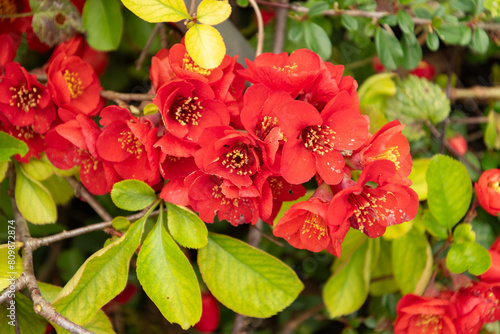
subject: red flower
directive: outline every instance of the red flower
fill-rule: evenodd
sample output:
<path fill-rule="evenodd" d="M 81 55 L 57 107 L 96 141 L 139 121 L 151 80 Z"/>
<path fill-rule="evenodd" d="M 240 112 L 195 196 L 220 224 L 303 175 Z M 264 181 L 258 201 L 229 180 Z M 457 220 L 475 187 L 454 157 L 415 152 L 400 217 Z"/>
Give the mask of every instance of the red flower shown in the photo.
<path fill-rule="evenodd" d="M 157 105 L 160 110 L 164 124 L 168 132 L 179 138 L 183 138 L 192 142 L 197 142 L 205 128 L 218 126 L 229 125 L 230 120 L 228 111 L 223 103 L 215 100 L 215 95 L 209 85 L 199 80 L 191 79 L 189 80 L 175 80 L 165 85 L 158 91 L 153 103 Z"/>
<path fill-rule="evenodd" d="M 157 135 L 158 128 L 153 126 L 146 118 L 137 118 L 131 115 L 128 110 L 117 106 L 108 106 L 101 111 L 101 117 L 100 124 L 104 127 L 96 142 L 97 151 L 100 157 L 104 160 L 112 163 L 119 176 L 124 179 L 135 179 L 143 181 L 153 186 L 160 182 L 159 167 L 159 149 L 152 146 L 157 140 Z"/>
<path fill-rule="evenodd" d="M 203 292 L 201 298 L 202 296 L 202 312 L 201 319 L 194 326 L 197 330 L 203 333 L 210 333 L 214 331 L 218 328 L 220 315 L 219 314 L 219 307 L 216 299 L 208 292 Z"/>
<path fill-rule="evenodd" d="M 293 101 L 285 103 L 277 112 L 279 124 L 286 137 L 286 142 L 283 149 L 281 164 L 281 172 L 283 177 L 292 184 L 297 184 L 306 182 L 317 173 L 327 184 L 338 184 L 344 176 L 343 170 L 345 162 L 341 151 L 357 149 L 362 145 L 368 136 L 369 123 L 365 117 L 359 114 L 359 110 L 353 109 L 349 102 L 349 95 L 343 91 L 327 104 L 321 114 L 309 104 L 301 101 Z"/>
<path fill-rule="evenodd" d="M 229 66 L 234 66 L 236 58 L 231 58 L 226 55 L 220 65 L 213 69 L 205 69 L 198 66 L 191 58 L 187 52 L 184 44 L 175 44 L 169 50 L 165 49 L 160 50 L 152 59 L 150 71 L 150 80 L 152 81 L 154 89 L 157 91 L 163 86 L 173 80 L 178 79 L 195 79 L 200 80 L 210 85 L 214 84 L 223 78 L 225 68 Z"/>
<path fill-rule="evenodd" d="M 114 183 L 119 181 L 120 177 L 116 174 L 111 163 L 101 160 L 96 149 L 96 142 L 101 131 L 95 123 L 95 122 L 85 116 L 80 114 L 74 119 L 59 125 L 49 131 L 46 136 L 46 140 L 48 147 L 46 151 L 48 158 L 57 168 L 64 169 L 69 169 L 80 164 L 80 169 L 79 173 L 82 184 L 92 193 L 98 195 L 109 193 Z"/>
<path fill-rule="evenodd" d="M 496 240 L 490 248 L 488 252 L 489 252 L 491 259 L 491 265 L 489 269 L 482 275 L 478 276 L 481 282 L 490 283 L 500 284 L 500 237 L 496 239 Z"/>
<path fill-rule="evenodd" d="M 259 156 L 256 149 L 256 143 L 248 134 L 238 131 L 230 127 L 208 128 L 198 142 L 201 147 L 195 154 L 195 162 L 200 169 L 205 172 L 228 180 L 238 187 L 250 186 L 253 182 L 251 176 L 260 171 L 260 163 Z"/>
<path fill-rule="evenodd" d="M 32 16 L 27 17 L 13 18 L 0 18 L 0 32 L 13 34 L 16 37 L 20 38 L 23 33 L 27 31 L 27 30 L 31 25 Z M 2 0 L 0 8 L 0 15 L 12 15 L 31 12 L 31 9 L 29 4 L 29 0 Z"/>
<path fill-rule="evenodd" d="M 2 68 L 8 63 L 13 61 L 16 55 L 16 53 L 20 43 L 20 38 L 15 38 L 12 34 L 6 33 L 2 33 L 0 36 L 0 45 L 4 46 L 0 56 L 0 74 L 2 74 Z"/>
<path fill-rule="evenodd" d="M 199 213 L 200 218 L 207 223 L 212 223 L 217 213 L 219 220 L 226 220 L 235 226 L 248 223 L 255 224 L 259 217 L 259 211 L 256 197 L 230 197 L 223 193 L 223 179 L 213 175 L 209 175 L 198 171 L 190 175 L 185 181 L 189 186 L 189 197 L 192 208 Z"/>
<path fill-rule="evenodd" d="M 463 156 L 467 151 L 467 146 L 468 148 L 467 142 L 464 137 L 460 134 L 457 134 L 448 139 L 448 142 L 451 146 L 456 152 L 459 156 Z"/>
<path fill-rule="evenodd" d="M 456 310 L 457 314 L 455 321 L 456 328 L 458 333 L 479 333 L 484 323 L 498 321 L 500 318 L 500 307 L 498 307 L 500 300 L 500 287 L 489 285 L 484 283 L 474 282 L 471 287 L 461 289 L 453 296 L 451 300 Z"/>
<path fill-rule="evenodd" d="M 51 101 L 49 93 L 45 86 L 37 82 L 36 77 L 27 73 L 27 71 L 17 63 L 8 63 L 5 67 L 5 76 L 0 77 L 0 109 L 10 123 L 15 126 L 20 127 L 32 126 L 34 131 L 41 134 L 47 132 L 51 124 L 56 118 L 55 108 Z"/>
<path fill-rule="evenodd" d="M 409 185 L 410 181 L 407 178 L 411 171 L 412 165 L 412 159 L 410 153 L 410 147 L 407 138 L 401 132 L 405 125 L 401 124 L 397 119 L 383 126 L 369 141 L 369 142 L 354 153 L 349 162 L 350 166 L 357 169 L 362 169 L 374 161 L 383 160 L 387 160 L 393 162 L 396 169 L 396 176 L 393 181 L 402 184 Z"/>
<path fill-rule="evenodd" d="M 496 216 L 500 211 L 500 169 L 491 169 L 483 172 L 475 186 L 476 193 L 478 201 L 482 208 L 492 215 Z"/>
<path fill-rule="evenodd" d="M 410 72 L 412 74 L 416 76 L 421 78 L 425 78 L 428 80 L 432 80 L 434 77 L 436 72 L 434 66 L 428 62 L 424 60 L 423 60 L 418 63 L 418 64 L 416 68 Z"/>
<path fill-rule="evenodd" d="M 264 162 L 268 167 L 274 171 L 279 172 L 279 160 L 276 167 L 274 167 L 278 151 L 284 142 L 284 134 L 279 125 L 276 110 L 287 101 L 293 101 L 290 95 L 282 91 L 276 91 L 260 84 L 249 87 L 246 91 L 244 97 L 244 106 L 241 112 L 241 120 L 246 131 L 255 139 L 262 150 Z"/>
<path fill-rule="evenodd" d="M 407 294 L 398 302 L 397 309 L 398 317 L 395 324 L 394 333 L 399 334 L 411 333 L 412 334 L 427 334 L 431 333 L 442 334 L 453 334 L 462 333 L 457 331 L 453 322 L 456 317 L 456 314 L 449 300 L 429 297 L 422 297 L 412 294 Z"/>
<path fill-rule="evenodd" d="M 48 71 L 48 86 L 55 104 L 68 110 L 76 116 L 79 113 L 92 117 L 97 115 L 103 105 L 103 101 L 100 96 L 101 87 L 98 79 L 94 71 L 90 65 L 76 56 L 67 56 L 61 53 L 49 64 Z"/>
<path fill-rule="evenodd" d="M 281 90 L 287 92 L 294 98 L 299 94 L 304 87 L 315 79 L 320 70 L 321 58 L 315 53 L 306 49 L 300 49 L 295 51 L 289 56 L 284 52 L 280 54 L 264 53 L 256 57 L 255 61 L 245 60 L 248 68 L 244 70 L 238 71 L 245 79 L 255 84 L 260 83 L 274 90 Z"/>
<path fill-rule="evenodd" d="M 379 160 L 367 166 L 362 172 L 357 183 L 347 178 L 345 178 L 341 185 L 343 189 L 334 195 L 328 210 L 328 216 L 331 222 L 341 224 L 349 218 L 351 227 L 358 229 L 368 236 L 372 238 L 380 236 L 385 232 L 387 226 L 398 224 L 411 220 L 415 217 L 418 209 L 418 196 L 413 190 L 406 186 L 388 182 L 395 173 L 395 168 L 393 163 L 385 160 Z M 376 188 L 371 187 L 367 182 L 373 182 L 377 184 Z"/>
<path fill-rule="evenodd" d="M 306 194 L 306 188 L 301 185 L 293 185 L 289 183 L 283 178 L 279 176 L 272 176 L 268 177 L 267 181 L 271 190 L 272 196 L 272 210 L 271 214 L 268 218 L 264 220 L 264 217 L 262 217 L 264 221 L 270 224 L 273 224 L 273 222 L 280 210 L 282 206 L 283 202 L 293 201 L 298 199 Z"/>
<path fill-rule="evenodd" d="M 98 51 L 90 47 L 85 40 L 82 35 L 74 35 L 76 36 L 66 42 L 57 45 L 52 54 L 48 62 L 50 64 L 55 58 L 61 54 L 65 54 L 67 56 L 77 56 L 90 65 L 98 76 L 103 73 L 107 66 L 108 62 L 108 55 L 106 52 Z"/>
<path fill-rule="evenodd" d="M 344 222 L 339 225 L 328 224 L 329 218 L 327 214 L 329 201 L 332 197 L 332 193 L 327 184 L 322 184 L 315 192 L 311 198 L 305 201 L 294 204 L 277 223 L 273 231 L 274 235 L 283 238 L 294 247 L 300 249 L 306 249 L 315 252 L 319 252 L 325 249 L 330 253 L 338 257 L 341 255 L 341 244 L 350 227 L 348 223 Z"/>

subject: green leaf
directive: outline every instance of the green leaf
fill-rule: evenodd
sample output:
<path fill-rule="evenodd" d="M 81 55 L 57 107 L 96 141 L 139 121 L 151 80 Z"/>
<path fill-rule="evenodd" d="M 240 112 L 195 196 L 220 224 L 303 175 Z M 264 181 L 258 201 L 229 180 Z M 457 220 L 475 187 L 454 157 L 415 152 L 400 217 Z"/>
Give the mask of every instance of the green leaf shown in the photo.
<path fill-rule="evenodd" d="M 416 68 L 422 58 L 422 50 L 419 43 L 417 39 L 413 33 L 409 34 L 404 34 L 403 38 L 401 42 L 404 55 L 402 63 L 403 67 L 408 70 L 412 70 Z"/>
<path fill-rule="evenodd" d="M 115 333 L 112 325 L 109 319 L 103 310 L 99 310 L 94 318 L 89 322 L 82 326 L 85 328 L 96 334 L 108 334 Z M 56 286 L 46 283 L 38 282 L 39 289 L 44 299 L 51 303 L 55 300 L 57 296 L 62 289 L 61 287 Z M 69 332 L 54 324 L 51 324 L 55 327 L 58 334 L 64 334 Z"/>
<path fill-rule="evenodd" d="M 379 27 L 376 32 L 375 37 L 375 44 L 377 52 L 380 58 L 382 64 L 387 68 L 391 70 L 397 69 L 402 63 L 404 54 L 400 44 L 397 38 L 392 34 L 384 29 Z"/>
<path fill-rule="evenodd" d="M 178 323 L 184 330 L 198 322 L 201 316 L 201 295 L 196 275 L 188 259 L 175 243 L 163 225 L 163 214 L 161 209 L 157 223 L 144 242 L 139 253 L 137 263 L 137 276 L 145 292 L 156 305 L 166 319 L 173 323 Z"/>
<path fill-rule="evenodd" d="M 497 17 L 500 16 L 500 2 L 497 0 L 485 0 L 484 3 L 484 7 L 491 12 L 491 16 L 493 17 Z M 482 12 L 482 10 L 479 10 L 479 12 Z"/>
<path fill-rule="evenodd" d="M 317 53 L 323 60 L 327 60 L 331 57 L 332 51 L 332 44 L 330 39 L 328 35 L 323 28 L 315 23 L 308 21 L 304 22 L 304 32 L 305 42 L 308 48 L 313 51 Z"/>
<path fill-rule="evenodd" d="M 60 205 L 66 205 L 74 196 L 74 191 L 70 184 L 63 178 L 59 176 L 54 174 L 47 179 L 41 182 L 44 187 L 48 190 L 54 200 L 55 204 Z"/>
<path fill-rule="evenodd" d="M 489 43 L 489 39 L 488 35 L 485 31 L 485 30 L 479 27 L 476 27 L 473 34 L 472 39 L 472 45 L 474 49 L 475 50 L 480 54 L 484 54 L 488 51 Z"/>
<path fill-rule="evenodd" d="M 185 4 L 183 0 L 122 0 L 122 3 L 131 11 L 144 20 L 150 22 L 175 22 L 183 20 L 190 20 L 191 16 L 189 15 Z"/>
<path fill-rule="evenodd" d="M 339 267 L 329 279 L 326 284 L 323 291 L 323 298 L 329 314 L 330 318 L 346 315 L 355 311 L 361 307 L 367 298 L 370 278 L 371 250 L 372 244 L 370 240 L 364 242 L 362 246 L 356 249 L 348 261 L 345 261 L 343 266 Z"/>
<path fill-rule="evenodd" d="M 13 243 L 0 245 L 0 291 L 4 290 L 20 276 L 23 270 L 22 259 L 19 255 L 18 250 L 23 245 L 19 242 Z M 8 224 L 8 228 L 4 233 L 14 237 L 15 230 L 12 225 Z M 12 277 L 14 280 L 13 282 Z"/>
<path fill-rule="evenodd" d="M 16 203 L 20 212 L 24 218 L 34 224 L 44 224 L 57 222 L 57 209 L 52 197 L 45 187 L 39 182 L 30 178 L 26 175 L 22 166 L 16 165 L 16 180 L 15 193 Z"/>
<path fill-rule="evenodd" d="M 391 26 L 396 26 L 398 23 L 398 18 L 397 16 L 392 14 L 388 14 L 379 19 L 379 23 L 382 24 L 380 25 L 387 24 Z"/>
<path fill-rule="evenodd" d="M 472 225 L 470 224 L 464 224 L 466 223 L 458 225 L 454 230 L 453 233 L 454 242 L 460 243 L 469 242 L 474 242 L 476 238 L 476 235 L 474 231 L 472 231 Z"/>
<path fill-rule="evenodd" d="M 452 0 L 450 3 L 452 7 L 453 7 L 458 10 L 466 12 L 473 12 L 475 8 L 475 5 L 473 0 Z"/>
<path fill-rule="evenodd" d="M 241 7 L 248 7 L 249 3 L 249 1 L 247 0 L 237 0 L 237 4 Z"/>
<path fill-rule="evenodd" d="M 112 223 L 113 228 L 114 228 L 117 230 L 127 230 L 130 226 L 130 222 L 127 218 L 120 216 L 113 218 Z"/>
<path fill-rule="evenodd" d="M 386 240 L 382 238 L 380 240 L 380 253 L 379 258 L 375 264 L 375 269 L 371 273 L 371 280 L 369 290 L 370 295 L 375 296 L 381 296 L 388 293 L 393 293 L 398 291 L 398 286 L 394 279 L 393 267 L 392 262 L 392 242 Z M 373 263 L 375 259 L 372 258 Z"/>
<path fill-rule="evenodd" d="M 430 51 L 436 51 L 439 47 L 439 39 L 437 33 L 433 32 L 431 34 L 430 32 L 427 36 L 426 44 Z"/>
<path fill-rule="evenodd" d="M 203 279 L 211 292 L 225 306 L 238 313 L 253 317 L 265 318 L 274 315 L 288 306 L 295 300 L 302 289 L 303 285 L 292 269 L 274 257 L 241 241 L 227 236 L 215 234 L 209 234 L 208 245 L 198 251 L 198 262 Z"/>
<path fill-rule="evenodd" d="M 27 153 L 29 149 L 25 142 L 7 134 L 7 133 L 0 131 L 0 161 L 9 161 L 10 157 L 16 154 L 20 154 L 21 157 Z"/>
<path fill-rule="evenodd" d="M 414 23 L 413 19 L 410 14 L 403 10 L 399 10 L 397 15 L 398 21 L 398 23 L 403 33 L 408 34 L 414 34 Z"/>
<path fill-rule="evenodd" d="M 433 260 L 431 248 L 424 234 L 420 233 L 413 229 L 401 238 L 394 240 L 392 247 L 394 277 L 403 294 L 411 293 L 420 294 L 424 291 L 431 277 Z"/>
<path fill-rule="evenodd" d="M 433 216 L 431 211 L 426 209 L 423 213 L 422 216 L 422 221 L 424 224 L 426 228 L 432 235 L 441 239 L 446 239 L 448 238 L 448 234 L 449 232 L 447 228 L 439 223 L 434 216 Z"/>
<path fill-rule="evenodd" d="M 33 303 L 30 299 L 22 294 L 23 293 L 16 292 L 15 297 L 16 316 L 18 317 L 18 322 L 21 334 L 37 334 L 44 333 L 46 328 L 47 322 L 44 318 L 38 315 L 34 312 Z"/>
<path fill-rule="evenodd" d="M 453 242 L 449 250 L 446 259 L 446 263 L 449 270 L 453 273 L 461 273 L 467 270 L 474 275 L 480 275 L 487 271 L 491 265 L 491 258 L 486 248 L 474 242 L 468 241 L 460 243 Z"/>
<path fill-rule="evenodd" d="M 121 12 L 120 0 L 87 0 L 84 5 L 82 18 L 84 27 L 87 32 L 87 42 L 94 49 L 102 51 L 107 51 L 116 50 L 120 42 L 123 28 L 123 18 Z"/>
<path fill-rule="evenodd" d="M 352 31 L 358 30 L 358 21 L 354 17 L 347 15 L 343 15 L 342 14 L 341 19 L 342 24 L 347 30 Z"/>
<path fill-rule="evenodd" d="M 290 41 L 294 42 L 298 42 L 302 39 L 303 35 L 303 24 L 294 23 L 296 24 L 292 24 L 291 28 L 288 29 L 288 31 L 287 36 Z"/>
<path fill-rule="evenodd" d="M 500 123 L 498 119 L 498 115 L 492 110 L 488 114 L 488 122 L 484 131 L 484 136 L 483 138 L 484 142 L 489 149 L 493 149 L 498 150 L 500 149 L 500 134 L 499 136 L 500 128 Z"/>
<path fill-rule="evenodd" d="M 201 24 L 195 24 L 189 28 L 185 36 L 185 40 L 186 50 L 196 64 L 205 69 L 211 69 L 220 65 L 226 53 L 226 48 L 222 37 L 217 29 L 209 25 Z"/>
<path fill-rule="evenodd" d="M 131 226 L 127 232 L 118 240 L 101 249 L 88 258 L 78 271 L 60 292 L 54 304 L 58 312 L 79 324 L 84 324 L 93 319 L 98 310 L 116 296 L 125 288 L 128 277 L 129 261 L 139 245 L 143 231 L 146 218 L 142 218 Z"/>
<path fill-rule="evenodd" d="M 28 163 L 22 164 L 22 167 L 27 176 L 34 180 L 41 181 L 45 180 L 50 177 L 53 173 L 53 168 L 51 164 L 35 158 L 31 158 Z"/>
<path fill-rule="evenodd" d="M 309 18 L 316 16 L 322 15 L 325 10 L 329 9 L 330 6 L 329 5 L 326 1 L 317 1 L 319 2 L 315 2 L 309 9 L 308 13 L 307 13 Z"/>
<path fill-rule="evenodd" d="M 429 208 L 434 216 L 440 224 L 449 229 L 453 228 L 465 214 L 469 207 L 472 194 L 472 185 L 466 168 L 459 162 L 449 157 L 442 155 L 437 155 L 431 159 L 426 175 L 428 186 L 428 202 Z"/>
<path fill-rule="evenodd" d="M 428 189 L 427 185 L 426 176 L 427 170 L 430 163 L 431 159 L 427 158 L 418 158 L 413 160 L 413 164 L 411 172 L 408 177 L 412 182 L 411 188 L 416 192 L 418 196 L 420 201 L 426 200 L 428 196 Z"/>
<path fill-rule="evenodd" d="M 462 30 L 462 37 L 459 43 L 461 46 L 465 46 L 469 44 L 471 41 L 472 35 L 472 31 L 470 27 L 468 27 L 464 26 Z"/>
<path fill-rule="evenodd" d="M 201 248 L 206 246 L 208 242 L 208 231 L 205 223 L 193 212 L 187 208 L 169 203 L 166 204 L 167 209 L 168 225 L 168 229 L 175 241 L 185 248 Z"/>
<path fill-rule="evenodd" d="M 440 27 L 435 29 L 441 40 L 448 44 L 454 45 L 458 44 L 462 41 L 463 37 L 467 32 L 465 26 L 457 24 L 451 24 L 443 23 Z"/>
<path fill-rule="evenodd" d="M 9 163 L 8 161 L 0 161 L 0 183 L 4 180 L 7 172 L 8 171 Z"/>
<path fill-rule="evenodd" d="M 124 180 L 114 184 L 111 193 L 111 197 L 115 205 L 120 208 L 131 211 L 136 211 L 141 210 L 152 204 L 156 199 L 155 191 L 150 186 L 143 182 L 138 180 Z"/>

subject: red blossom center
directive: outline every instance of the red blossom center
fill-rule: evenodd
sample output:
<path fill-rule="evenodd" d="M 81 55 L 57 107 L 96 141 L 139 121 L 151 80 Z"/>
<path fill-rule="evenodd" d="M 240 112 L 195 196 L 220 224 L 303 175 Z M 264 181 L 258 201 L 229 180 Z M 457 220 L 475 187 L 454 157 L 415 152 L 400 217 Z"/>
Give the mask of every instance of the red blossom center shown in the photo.
<path fill-rule="evenodd" d="M 201 117 L 201 111 L 203 107 L 197 97 L 188 97 L 187 99 L 183 98 L 178 99 L 174 102 L 169 110 L 172 117 L 179 123 L 184 126 L 188 124 L 194 125 L 198 125 L 198 121 Z"/>
<path fill-rule="evenodd" d="M 272 129 L 278 126 L 278 121 L 277 117 L 265 116 L 264 117 L 261 122 L 257 124 L 257 127 L 255 132 L 258 137 L 262 139 L 266 138 L 268 136 Z"/>
<path fill-rule="evenodd" d="M 363 190 L 360 195 L 350 194 L 348 199 L 349 203 L 354 206 L 354 210 L 353 215 L 350 219 L 355 219 L 358 225 L 358 229 L 362 232 L 366 224 L 371 227 L 374 222 L 378 222 L 380 219 L 379 215 L 381 210 L 385 210 L 386 213 L 391 213 L 389 209 L 384 208 L 382 204 L 386 202 L 386 196 L 380 196 L 375 197 L 365 190 Z"/>
<path fill-rule="evenodd" d="M 16 14 L 18 10 L 17 8 L 16 1 L 8 0 L 0 0 L 0 14 L 5 15 Z"/>
<path fill-rule="evenodd" d="M 37 88 L 33 87 L 31 90 L 26 87 L 26 84 L 22 84 L 22 85 L 16 88 L 14 87 L 10 87 L 9 90 L 13 92 L 10 102 L 10 106 L 15 106 L 21 109 L 25 112 L 29 112 L 30 108 L 36 108 L 39 102 L 41 97 L 38 93 Z"/>
<path fill-rule="evenodd" d="M 239 198 L 235 198 L 231 199 L 226 197 L 222 192 L 222 186 L 220 185 L 216 185 L 212 187 L 212 195 L 215 199 L 220 200 L 221 205 L 228 205 L 232 204 L 233 206 L 238 207 L 240 203 L 240 199 Z"/>
<path fill-rule="evenodd" d="M 80 78 L 78 73 L 72 72 L 68 71 L 70 70 L 65 70 L 63 76 L 68 86 L 70 93 L 72 99 L 74 99 L 83 94 L 82 86 L 82 82 Z"/>
<path fill-rule="evenodd" d="M 389 160 L 393 162 L 395 164 L 396 170 L 400 170 L 400 161 L 399 163 L 398 159 L 400 156 L 400 154 L 396 145 L 395 147 L 391 147 L 387 149 L 383 152 L 375 156 L 368 159 L 370 162 L 383 159 L 384 160 Z"/>
<path fill-rule="evenodd" d="M 421 327 L 422 334 L 423 333 L 440 333 L 442 329 L 442 325 L 439 316 L 431 314 L 420 314 L 417 320 L 416 325 L 417 327 Z"/>
<path fill-rule="evenodd" d="M 282 67 L 278 67 L 274 66 L 272 67 L 284 73 L 289 75 L 290 74 L 294 73 L 295 69 L 299 68 L 298 67 L 296 63 L 291 64 L 293 65 L 286 65 Z"/>
<path fill-rule="evenodd" d="M 231 173 L 236 172 L 237 175 L 245 175 L 249 174 L 251 175 L 255 173 L 254 166 L 254 158 L 250 148 L 246 145 L 241 143 L 231 150 L 226 153 L 222 161 L 222 165 L 229 169 Z"/>
<path fill-rule="evenodd" d="M 32 139 L 35 137 L 35 133 L 32 127 L 31 126 L 25 127 L 20 127 L 16 126 L 15 128 L 17 132 L 17 136 L 19 139 L 23 139 L 28 140 Z"/>
<path fill-rule="evenodd" d="M 305 147 L 309 150 L 320 155 L 333 151 L 334 147 L 333 141 L 335 137 L 335 132 L 329 126 L 325 125 L 317 125 L 315 126 L 308 126 L 300 133 L 299 138 L 304 144 Z"/>
<path fill-rule="evenodd" d="M 124 149 L 129 153 L 136 156 L 136 157 L 140 156 L 143 151 L 143 146 L 142 144 L 137 137 L 135 137 L 133 133 L 130 131 L 123 131 L 119 134 L 123 137 L 117 139 L 121 144 L 121 148 Z"/>
<path fill-rule="evenodd" d="M 211 74 L 211 70 L 203 68 L 196 64 L 189 55 L 188 53 L 185 53 L 183 60 L 183 69 L 192 72 L 197 73 L 204 76 L 208 76 Z"/>
<path fill-rule="evenodd" d="M 496 192 L 500 194 L 500 181 L 496 181 L 494 182 L 488 183 L 488 187 L 491 188 Z"/>
<path fill-rule="evenodd" d="M 316 235 L 318 240 L 326 236 L 327 230 L 325 222 L 319 215 L 308 212 L 302 228 L 302 234 L 308 234 L 308 238 L 310 238 L 314 235 Z"/>

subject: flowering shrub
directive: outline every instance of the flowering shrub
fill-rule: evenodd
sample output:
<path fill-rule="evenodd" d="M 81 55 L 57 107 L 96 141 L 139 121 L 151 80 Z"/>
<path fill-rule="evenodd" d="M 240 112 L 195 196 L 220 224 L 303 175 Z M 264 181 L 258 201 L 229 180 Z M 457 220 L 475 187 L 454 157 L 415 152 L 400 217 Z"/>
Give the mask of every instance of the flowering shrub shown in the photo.
<path fill-rule="evenodd" d="M 0 327 L 7 332 L 110 333 L 125 332 L 122 311 L 138 313 L 153 309 L 170 323 L 165 330 L 194 327 L 201 332 L 251 332 L 266 325 L 278 332 L 315 331 L 328 324 L 320 319 L 304 331 L 297 328 L 323 309 L 333 328 L 349 333 L 478 333 L 500 320 L 500 298 L 498 222 L 499 151 L 497 106 L 485 117 L 470 117 L 451 108 L 452 101 L 468 95 L 455 88 L 451 74 L 443 77 L 438 66 L 422 59 L 422 42 L 431 50 L 439 50 L 439 42 L 470 47 L 472 54 L 486 54 L 490 43 L 486 30 L 495 32 L 497 14 L 492 6 L 453 2 L 430 12 L 413 4 L 395 5 L 393 14 L 370 11 L 369 5 L 355 5 L 308 1 L 305 6 L 278 4 L 295 12 L 287 38 L 291 44 L 286 51 L 262 52 L 264 22 L 254 0 L 258 30 L 256 55 L 231 51 L 214 25 L 219 25 L 235 10 L 227 1 L 205 0 L 189 9 L 182 0 L 164 2 L 155 0 L 5 1 L 0 6 L 0 131 L 0 215 L 7 223 L 5 243 L 0 245 L 0 303 Z M 335 26 L 361 51 L 372 50 L 368 58 L 357 62 L 332 53 L 331 29 Z M 486 123 L 483 142 L 472 146 L 464 124 Z M 134 70 L 127 66 L 141 34 L 143 44 Z M 150 332 L 156 324 L 136 319 L 137 332 Z M 47 256 L 32 256 L 41 246 L 51 246 Z M 143 82 L 121 94 L 130 78 Z M 81 200 L 93 209 L 92 213 L 78 211 Z M 279 12 L 268 16 L 267 27 L 280 19 Z M 474 16 L 453 16 L 455 7 Z M 355 70 L 367 64 L 373 76 Z M 57 248 L 52 245 L 67 238 L 69 243 Z M 333 24 L 320 14 L 331 15 L 333 10 Z M 371 46 L 364 50 L 362 39 Z"/>

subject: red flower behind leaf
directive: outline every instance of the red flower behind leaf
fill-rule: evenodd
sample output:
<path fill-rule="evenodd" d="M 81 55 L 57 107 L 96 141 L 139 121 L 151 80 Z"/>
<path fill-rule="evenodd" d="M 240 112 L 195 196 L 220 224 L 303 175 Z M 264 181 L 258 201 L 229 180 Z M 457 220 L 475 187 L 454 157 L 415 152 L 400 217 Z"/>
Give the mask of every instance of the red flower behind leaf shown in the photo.
<path fill-rule="evenodd" d="M 51 100 L 49 92 L 45 86 L 37 82 L 36 77 L 29 74 L 19 63 L 8 63 L 5 67 L 5 75 L 0 78 L 0 111 L 13 126 L 22 127 L 31 126 L 36 133 L 42 134 L 48 131 L 56 116 L 55 108 Z"/>
<path fill-rule="evenodd" d="M 143 118 L 139 119 L 131 115 L 129 110 L 115 106 L 108 106 L 101 111 L 101 117 L 100 124 L 104 127 L 96 142 L 97 152 L 102 159 L 111 163 L 119 176 L 124 179 L 135 179 L 143 181 L 152 186 L 156 185 L 160 182 L 159 167 L 159 157 L 160 149 L 153 147 L 157 140 L 157 135 L 158 128 L 152 125 L 147 118 Z"/>
<path fill-rule="evenodd" d="M 194 326 L 197 330 L 203 333 L 210 333 L 214 331 L 218 328 L 220 319 L 219 308 L 217 300 L 208 292 L 204 292 L 202 295 L 202 312 L 201 319 Z"/>
<path fill-rule="evenodd" d="M 371 238 L 381 236 L 389 226 L 409 221 L 415 217 L 418 209 L 418 195 L 407 186 L 388 182 L 395 173 L 395 167 L 391 161 L 381 160 L 368 165 L 362 172 L 357 182 L 345 178 L 341 185 L 343 189 L 334 195 L 328 211 L 330 221 L 339 224 L 348 219 L 352 227 L 361 231 Z M 375 187 L 371 187 L 370 183 L 376 183 Z"/>
<path fill-rule="evenodd" d="M 23 141 L 28 145 L 29 150 L 22 158 L 18 153 L 13 157 L 21 163 L 28 163 L 31 157 L 40 158 L 42 153 L 46 147 L 44 136 L 43 134 L 40 134 L 34 131 L 32 126 L 20 127 L 11 125 L 8 121 L 4 120 L 0 116 L 0 130 L 18 139 Z"/>
<path fill-rule="evenodd" d="M 500 284 L 500 236 L 493 244 L 488 251 L 490 255 L 491 259 L 491 265 L 489 269 L 482 275 L 478 276 L 481 282 L 489 283 L 494 284 Z"/>
<path fill-rule="evenodd" d="M 276 236 L 284 238 L 289 243 L 296 248 L 301 249 L 306 249 L 315 252 L 319 252 L 325 249 L 330 253 L 338 257 L 341 255 L 341 244 L 350 227 L 348 222 L 343 222 L 338 225 L 329 224 L 328 211 L 328 205 L 332 195 L 328 185 L 323 184 L 309 200 L 294 204 L 276 224 L 273 233 Z"/>
<path fill-rule="evenodd" d="M 500 211 L 500 169 L 492 169 L 486 171 L 482 173 L 478 181 L 475 185 L 475 188 L 478 201 L 482 208 L 492 215 L 496 216 Z"/>
<path fill-rule="evenodd" d="M 398 317 L 395 324 L 394 334 L 427 334 L 431 333 L 442 334 L 455 334 L 462 333 L 457 331 L 453 321 L 456 317 L 456 313 L 450 301 L 450 300 L 431 297 L 422 297 L 412 294 L 407 294 L 398 302 L 397 309 Z"/>
<path fill-rule="evenodd" d="M 101 86 L 97 77 L 91 66 L 80 58 L 76 56 L 68 56 L 64 54 L 60 54 L 49 64 L 47 77 L 49 89 L 53 100 L 56 105 L 70 111 L 75 116 L 80 113 L 90 117 L 96 116 L 102 107 L 104 102 L 100 95 Z M 63 119 L 64 122 L 69 119 Z"/>

